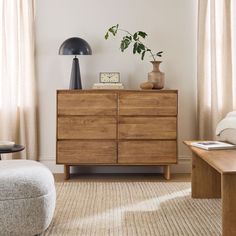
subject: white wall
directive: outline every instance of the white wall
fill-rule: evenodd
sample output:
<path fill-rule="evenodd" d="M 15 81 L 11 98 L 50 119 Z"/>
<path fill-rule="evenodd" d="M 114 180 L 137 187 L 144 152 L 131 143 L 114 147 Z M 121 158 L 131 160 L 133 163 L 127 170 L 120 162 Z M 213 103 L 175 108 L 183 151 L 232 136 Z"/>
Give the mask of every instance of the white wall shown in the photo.
<path fill-rule="evenodd" d="M 190 154 L 181 142 L 185 140 L 195 139 L 196 122 L 195 118 L 196 110 L 196 41 L 197 1 L 191 0 L 101 0 L 36 0 L 36 34 L 37 74 L 39 93 L 40 144 L 40 160 L 48 165 L 55 171 L 63 169 L 55 167 L 56 113 L 55 97 L 57 89 L 68 88 L 72 60 L 72 56 L 58 56 L 59 45 L 67 38 L 77 36 L 85 39 L 92 46 L 93 56 L 80 56 L 80 62 L 82 81 L 84 88 L 91 88 L 92 84 L 98 81 L 99 71 L 120 71 L 121 79 L 126 88 L 134 89 L 139 87 L 140 82 L 146 81 L 148 72 L 152 69 L 148 55 L 143 62 L 138 55 L 133 55 L 130 50 L 124 53 L 119 52 L 119 36 L 117 39 L 105 41 L 104 34 L 107 28 L 117 23 L 122 27 L 132 32 L 142 30 L 148 33 L 147 43 L 152 50 L 164 50 L 163 62 L 161 68 L 166 75 L 166 88 L 179 89 L 179 151 L 180 165 L 175 167 L 175 171 L 188 171 Z"/>

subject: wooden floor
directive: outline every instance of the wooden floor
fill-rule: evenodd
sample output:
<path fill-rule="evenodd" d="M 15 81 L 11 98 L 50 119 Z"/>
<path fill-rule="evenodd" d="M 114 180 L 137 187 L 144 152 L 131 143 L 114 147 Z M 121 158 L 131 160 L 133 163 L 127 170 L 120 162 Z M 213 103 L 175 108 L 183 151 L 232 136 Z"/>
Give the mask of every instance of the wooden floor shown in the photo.
<path fill-rule="evenodd" d="M 152 181 L 171 182 L 190 182 L 191 180 L 191 175 L 189 174 L 173 174 L 172 173 L 170 181 L 163 178 L 163 174 L 96 174 L 84 175 L 86 174 L 78 175 L 74 175 L 72 174 L 70 179 L 66 181 L 78 182 L 89 181 L 99 181 L 103 182 L 116 181 L 123 181 L 125 182 L 130 181 L 134 182 L 139 181 Z M 64 175 L 62 174 L 54 174 L 55 180 L 57 182 L 61 182 L 65 181 L 64 179 Z"/>

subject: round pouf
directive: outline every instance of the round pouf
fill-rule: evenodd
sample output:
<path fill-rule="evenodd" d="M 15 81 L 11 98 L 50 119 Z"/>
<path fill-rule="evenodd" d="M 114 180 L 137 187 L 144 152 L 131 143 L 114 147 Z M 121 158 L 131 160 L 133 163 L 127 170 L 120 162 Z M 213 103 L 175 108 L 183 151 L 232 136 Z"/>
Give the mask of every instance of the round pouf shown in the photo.
<path fill-rule="evenodd" d="M 20 235 L 29 236 L 40 234 L 47 229 L 52 219 L 55 208 L 56 194 L 53 175 L 48 169 L 39 162 L 27 160 L 4 160 L 0 162 L 0 235 L 4 236 L 12 235 L 16 236 Z"/>

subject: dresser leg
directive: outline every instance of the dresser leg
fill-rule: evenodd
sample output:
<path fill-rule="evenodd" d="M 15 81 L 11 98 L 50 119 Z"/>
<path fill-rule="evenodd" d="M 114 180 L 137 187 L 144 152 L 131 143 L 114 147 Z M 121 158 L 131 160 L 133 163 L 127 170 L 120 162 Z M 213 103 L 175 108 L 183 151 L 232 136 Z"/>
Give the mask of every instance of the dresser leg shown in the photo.
<path fill-rule="evenodd" d="M 166 180 L 170 180 L 170 165 L 166 165 L 168 166 L 164 166 L 164 177 Z"/>
<path fill-rule="evenodd" d="M 68 180 L 70 177 L 70 166 L 68 165 L 64 165 L 64 180 Z"/>

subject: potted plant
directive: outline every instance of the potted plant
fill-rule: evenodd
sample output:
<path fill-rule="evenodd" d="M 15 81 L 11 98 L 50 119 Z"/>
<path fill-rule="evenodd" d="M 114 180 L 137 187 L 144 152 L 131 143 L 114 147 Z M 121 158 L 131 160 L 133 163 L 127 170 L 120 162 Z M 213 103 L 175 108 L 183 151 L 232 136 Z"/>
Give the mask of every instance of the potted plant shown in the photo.
<path fill-rule="evenodd" d="M 149 53 L 153 60 L 151 62 L 153 65 L 153 71 L 149 72 L 148 75 L 148 80 L 150 85 L 150 83 L 154 86 L 151 88 L 157 89 L 162 89 L 164 86 L 164 73 L 160 71 L 159 67 L 162 61 L 157 60 L 158 57 L 162 57 L 163 51 L 160 51 L 155 53 L 148 47 L 143 43 L 143 40 L 147 37 L 147 33 L 146 33 L 142 31 L 138 31 L 132 34 L 127 30 L 123 29 L 119 27 L 119 23 L 109 28 L 105 34 L 105 39 L 107 40 L 108 39 L 110 35 L 116 36 L 119 31 L 123 33 L 124 35 L 121 40 L 120 44 L 120 48 L 121 52 L 123 52 L 132 45 L 133 49 L 133 54 L 137 54 L 136 53 L 141 55 L 141 60 L 143 60 L 146 54 Z M 147 84 L 146 82 L 144 87 L 146 87 L 150 88 L 152 87 L 150 86 L 146 86 Z"/>

